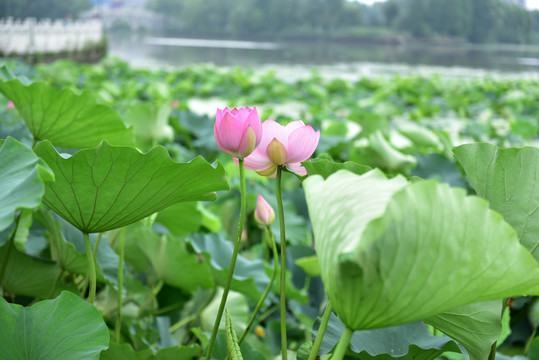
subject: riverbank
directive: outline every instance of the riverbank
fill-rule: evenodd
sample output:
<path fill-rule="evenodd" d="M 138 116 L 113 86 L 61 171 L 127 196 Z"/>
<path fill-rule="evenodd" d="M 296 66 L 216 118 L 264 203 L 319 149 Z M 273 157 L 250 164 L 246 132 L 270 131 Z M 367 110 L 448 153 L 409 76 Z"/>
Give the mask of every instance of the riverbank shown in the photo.
<path fill-rule="evenodd" d="M 63 58 L 67 58 L 82 62 L 97 62 L 106 55 L 108 47 L 107 40 L 102 23 L 96 19 L 74 21 L 61 19 L 52 20 L 48 19 L 37 20 L 33 18 L 19 19 L 8 18 L 0 20 L 0 57 L 19 57 L 30 63 L 47 62 Z"/>

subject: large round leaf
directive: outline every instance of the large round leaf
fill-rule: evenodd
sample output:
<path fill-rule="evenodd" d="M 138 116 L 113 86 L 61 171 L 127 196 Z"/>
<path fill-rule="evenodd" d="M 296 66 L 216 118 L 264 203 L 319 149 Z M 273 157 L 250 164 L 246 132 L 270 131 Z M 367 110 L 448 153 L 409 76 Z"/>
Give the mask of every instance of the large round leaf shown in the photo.
<path fill-rule="evenodd" d="M 4 230 L 13 222 L 15 210 L 22 208 L 33 208 L 39 205 L 44 192 L 44 186 L 43 181 L 51 181 L 55 178 L 52 173 L 45 163 L 40 159 L 27 147 L 9 136 L 0 148 L 0 231 Z"/>
<path fill-rule="evenodd" d="M 492 209 L 502 214 L 506 221 L 515 228 L 523 245 L 532 252 L 535 258 L 539 261 L 539 210 L 539 149 L 534 147 L 512 148 L 499 149 L 494 145 L 486 143 L 478 143 L 476 144 L 468 144 L 457 147 L 453 151 L 457 159 L 463 167 L 478 195 L 488 200 Z"/>
<path fill-rule="evenodd" d="M 109 331 L 101 315 L 95 307 L 70 292 L 64 292 L 56 299 L 42 301 L 30 307 L 25 308 L 19 305 L 7 303 L 4 299 L 0 297 L 0 316 L 2 323 L 0 330 L 0 352 L 5 359 L 18 359 L 23 360 L 44 359 L 67 360 L 77 359 L 84 360 L 99 359 L 100 352 L 109 346 Z"/>
<path fill-rule="evenodd" d="M 83 232 L 100 232 L 125 226 L 161 210 L 177 202 L 215 199 L 214 191 L 228 189 L 223 167 L 220 163 L 215 168 L 199 156 L 188 163 L 176 163 L 171 160 L 166 149 L 160 145 L 143 154 L 131 147 L 113 147 L 104 142 L 96 148 L 82 150 L 66 159 L 59 155 L 49 141 L 43 141 L 36 146 L 35 152 L 46 161 L 54 172 L 57 181 L 47 186 L 43 200 L 45 204 Z"/>
<path fill-rule="evenodd" d="M 353 329 L 365 329 L 391 326 L 420 320 L 465 304 L 516 295 L 539 293 L 539 265 L 520 243 L 514 229 L 497 213 L 489 209 L 486 201 L 476 197 L 467 197 L 464 191 L 431 181 L 408 184 L 401 178 L 387 180 L 378 170 L 359 176 L 341 170 L 324 181 L 319 175 L 306 179 L 305 186 L 308 206 L 312 222 L 323 281 L 336 312 L 346 325 Z"/>
<path fill-rule="evenodd" d="M 127 128 L 117 112 L 108 106 L 97 104 L 93 96 L 85 90 L 79 96 L 69 89 L 57 90 L 42 82 L 35 82 L 28 86 L 24 85 L 17 78 L 7 81 L 0 80 L 0 92 L 12 101 L 36 140 L 48 140 L 60 147 L 73 148 L 93 147 L 98 145 L 102 140 L 106 140 L 116 145 L 130 145 L 134 143 L 132 130 Z"/>

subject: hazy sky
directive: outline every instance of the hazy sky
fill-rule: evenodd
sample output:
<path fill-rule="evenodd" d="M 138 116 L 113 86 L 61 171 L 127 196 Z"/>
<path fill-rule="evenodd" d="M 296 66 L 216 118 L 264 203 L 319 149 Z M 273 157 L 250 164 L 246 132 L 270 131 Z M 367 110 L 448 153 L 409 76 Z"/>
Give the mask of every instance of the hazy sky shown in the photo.
<path fill-rule="evenodd" d="M 539 0 L 528 0 L 526 1 L 528 9 L 539 9 Z M 386 0 L 356 0 L 366 4 L 372 4 L 376 2 L 384 1 Z"/>

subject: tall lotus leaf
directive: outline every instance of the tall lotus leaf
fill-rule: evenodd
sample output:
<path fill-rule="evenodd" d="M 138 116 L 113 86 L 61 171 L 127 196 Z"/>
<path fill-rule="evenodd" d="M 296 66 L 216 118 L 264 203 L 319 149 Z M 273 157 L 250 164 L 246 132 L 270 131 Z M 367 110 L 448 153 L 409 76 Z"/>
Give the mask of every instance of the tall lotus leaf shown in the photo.
<path fill-rule="evenodd" d="M 503 302 L 499 299 L 485 302 L 475 303 L 462 306 L 436 315 L 425 320 L 425 322 L 431 325 L 457 341 L 467 349 L 471 360 L 479 360 L 485 358 L 485 354 L 490 352 L 492 344 L 498 340 L 502 328 L 501 323 L 501 318 Z"/>
<path fill-rule="evenodd" d="M 491 208 L 502 214 L 506 221 L 515 228 L 522 244 L 539 260 L 539 210 L 539 148 L 531 147 L 498 149 L 495 145 L 485 143 L 461 145 L 453 150 L 457 159 L 463 167 L 469 179 L 479 196 L 487 199 L 490 203 Z"/>
<path fill-rule="evenodd" d="M 320 176 L 309 177 L 305 183 L 307 201 L 312 222 L 323 281 L 336 313 L 350 329 L 366 329 L 392 326 L 424 319 L 439 313 L 470 303 L 518 295 L 539 293 L 539 265 L 520 243 L 514 229 L 502 219 L 499 214 L 489 209 L 486 201 L 476 197 L 467 197 L 464 191 L 431 181 L 408 184 L 401 178 L 387 180 L 377 169 L 360 176 L 341 170 L 324 181 Z"/>
<path fill-rule="evenodd" d="M 36 156 L 31 150 L 21 143 L 9 136 L 0 148 L 0 231 L 5 229 L 13 222 L 15 210 L 22 208 L 27 208 L 31 209 L 39 205 L 44 192 L 44 186 L 43 181 L 51 181 L 55 178 L 52 172 L 43 161 Z"/>
<path fill-rule="evenodd" d="M 109 346 L 109 331 L 101 315 L 95 307 L 70 292 L 63 292 L 55 299 L 42 301 L 30 307 L 24 307 L 14 304 L 8 304 L 4 299 L 0 297 L 0 316 L 2 323 L 0 330 L 0 352 L 5 359 L 19 359 L 23 360 L 40 359 L 68 360 L 75 359 L 99 359 L 100 352 Z"/>
<path fill-rule="evenodd" d="M 168 123 L 169 116 L 172 110 L 169 104 L 163 104 L 158 107 L 150 103 L 131 104 L 124 117 L 127 124 L 133 125 L 137 145 L 142 148 L 150 148 L 163 141 L 172 141 L 174 137 L 174 133 L 172 128 Z"/>
<path fill-rule="evenodd" d="M 143 154 L 131 147 L 113 147 L 104 142 L 96 148 L 79 151 L 67 159 L 58 154 L 50 142 L 45 141 L 36 145 L 35 152 L 47 162 L 56 175 L 56 183 L 46 186 L 43 202 L 65 219 L 82 231 L 88 233 L 101 232 L 125 226 L 161 210 L 177 202 L 215 199 L 214 191 L 229 189 L 221 163 L 215 168 L 199 156 L 188 163 L 176 163 L 171 160 L 166 149 L 160 145 Z"/>
<path fill-rule="evenodd" d="M 396 149 L 386 140 L 381 131 L 378 131 L 368 136 L 370 147 L 374 152 L 381 165 L 388 170 L 393 171 L 400 169 L 405 170 L 411 169 L 417 165 L 417 161 L 414 156 L 403 154 Z"/>
<path fill-rule="evenodd" d="M 147 256 L 150 260 L 159 278 L 169 285 L 188 291 L 192 291 L 196 290 L 198 286 L 209 288 L 215 286 L 210 268 L 206 262 L 200 262 L 196 254 L 190 253 L 184 240 L 165 235 L 160 236 L 154 232 L 147 232 L 143 236 L 139 237 L 138 242 L 140 248 Z"/>
<path fill-rule="evenodd" d="M 35 82 L 28 86 L 23 84 L 17 79 L 5 81 L 0 80 L 0 92 L 12 101 L 36 140 L 48 140 L 57 146 L 69 148 L 80 148 L 97 146 L 102 140 L 106 140 L 115 145 L 133 145 L 133 140 L 132 130 L 127 128 L 118 113 L 108 106 L 97 104 L 92 94 L 84 90 L 79 96 L 69 89 L 57 90 L 42 82 Z"/>

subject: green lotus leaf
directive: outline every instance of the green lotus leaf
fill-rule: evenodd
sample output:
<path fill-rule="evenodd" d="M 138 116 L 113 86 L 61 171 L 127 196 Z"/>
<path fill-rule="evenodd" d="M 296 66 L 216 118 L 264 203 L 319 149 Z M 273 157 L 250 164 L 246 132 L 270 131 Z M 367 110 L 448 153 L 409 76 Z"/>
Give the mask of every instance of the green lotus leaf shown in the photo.
<path fill-rule="evenodd" d="M 190 241 L 196 253 L 203 255 L 208 264 L 213 275 L 216 283 L 221 286 L 225 286 L 230 264 L 230 260 L 233 253 L 233 244 L 225 239 L 220 234 L 193 234 Z M 240 254 L 237 259 L 231 284 L 231 289 L 240 293 L 250 298 L 254 301 L 258 301 L 263 291 L 269 282 L 269 277 L 264 270 L 264 265 L 262 261 L 258 260 L 249 260 Z"/>
<path fill-rule="evenodd" d="M 234 291 L 230 291 L 226 303 L 226 309 L 228 309 L 234 319 L 234 327 L 237 333 L 241 333 L 246 328 L 250 313 L 249 306 L 246 298 L 241 294 Z M 223 290 L 219 289 L 216 293 L 213 299 L 203 310 L 200 314 L 200 322 L 202 330 L 207 331 L 211 331 L 213 328 L 219 308 Z M 226 320 L 223 316 L 219 325 L 219 329 L 226 330 Z"/>
<path fill-rule="evenodd" d="M 317 255 L 313 255 L 313 256 L 304 257 L 300 258 L 295 261 L 295 264 L 302 268 L 308 276 L 315 277 L 320 276 L 320 268 Z"/>
<path fill-rule="evenodd" d="M 6 293 L 17 295 L 29 296 L 44 299 L 59 294 L 61 290 L 65 290 L 70 289 L 61 281 L 56 282 L 60 277 L 62 269 L 58 264 L 50 261 L 34 257 L 24 253 L 13 247 L 9 253 L 4 275 L 0 284 Z M 3 266 L 2 262 L 7 251 L 8 245 L 0 246 L 0 266 Z M 76 291 L 76 286 L 71 286 L 72 290 Z"/>
<path fill-rule="evenodd" d="M 206 262 L 199 260 L 197 254 L 188 251 L 187 244 L 184 240 L 165 235 L 159 235 L 154 232 L 148 231 L 140 234 L 138 241 L 139 248 L 144 252 L 151 262 L 159 278 L 169 285 L 188 291 L 194 291 L 200 286 L 207 288 L 214 287 L 214 282 L 210 268 Z"/>
<path fill-rule="evenodd" d="M 499 212 L 509 224 L 515 228 L 522 244 L 532 253 L 536 260 L 539 260 L 539 210 L 539 148 L 531 147 L 498 149 L 495 145 L 485 143 L 461 145 L 453 150 L 457 159 L 464 169 L 478 196 L 485 198 L 489 201 L 491 208 Z"/>
<path fill-rule="evenodd" d="M 368 137 L 370 146 L 382 166 L 388 170 L 393 171 L 400 169 L 405 170 L 411 169 L 417 165 L 417 161 L 415 157 L 401 153 L 390 144 L 383 135 L 379 130 Z"/>
<path fill-rule="evenodd" d="M 35 82 L 30 85 L 24 85 L 18 78 L 6 81 L 0 80 L 0 92 L 14 103 L 15 107 L 23 119 L 36 140 L 49 140 L 56 146 L 68 148 L 96 147 L 103 139 L 115 145 L 133 145 L 133 135 L 132 130 L 127 128 L 118 113 L 108 106 L 97 104 L 90 92 L 84 91 L 79 95 L 68 89 L 57 90 L 42 82 Z"/>
<path fill-rule="evenodd" d="M 19 359 L 23 360 L 40 359 L 70 360 L 75 359 L 99 359 L 100 352 L 109 346 L 109 331 L 99 311 L 92 305 L 70 292 L 63 292 L 60 296 L 52 300 L 44 300 L 30 307 L 25 307 L 15 304 L 10 304 L 0 297 L 0 316 L 2 323 L 0 330 L 0 352 L 5 359 Z"/>
<path fill-rule="evenodd" d="M 360 176 L 344 171 L 337 172 L 325 181 L 319 176 L 309 177 L 305 183 L 306 197 L 313 228 L 323 281 L 336 313 L 350 329 L 368 329 L 392 326 L 420 320 L 471 303 L 518 295 L 539 293 L 539 264 L 519 242 L 514 229 L 497 213 L 489 209 L 486 201 L 476 197 L 467 197 L 464 191 L 431 181 L 423 181 L 409 184 L 401 177 L 388 180 L 378 169 Z"/>
<path fill-rule="evenodd" d="M 43 202 L 66 220 L 83 232 L 89 233 L 105 231 L 125 226 L 161 210 L 177 202 L 201 200 L 213 200 L 216 196 L 214 191 L 228 189 L 223 167 L 219 163 L 215 169 L 200 156 L 188 163 L 176 163 L 171 160 L 166 149 L 160 145 L 143 154 L 131 147 L 113 147 L 104 142 L 96 148 L 79 151 L 67 159 L 58 154 L 50 142 L 45 141 L 38 144 L 35 149 L 36 154 L 46 161 L 56 175 L 56 182 L 46 186 Z"/>
<path fill-rule="evenodd" d="M 339 170 L 344 169 L 352 172 L 359 175 L 367 172 L 372 169 L 369 166 L 363 165 L 350 161 L 339 163 L 324 159 L 313 159 L 302 162 L 302 164 L 306 169 L 308 175 L 320 175 L 326 178 Z"/>
<path fill-rule="evenodd" d="M 51 211 L 45 212 L 39 212 L 34 215 L 37 220 L 47 227 L 49 235 L 49 239 L 53 244 L 53 248 L 54 259 L 62 270 L 67 270 L 72 273 L 86 275 L 88 270 L 88 264 L 85 249 L 83 234 L 77 229 L 63 219 L 59 218 L 54 218 Z M 118 256 L 112 249 L 105 235 L 102 235 L 102 239 L 99 244 L 96 255 L 96 272 L 97 280 L 101 282 L 107 281 L 110 284 L 117 285 L 118 263 Z M 91 234 L 90 239 L 93 248 L 99 235 Z"/>
<path fill-rule="evenodd" d="M 399 127 L 397 131 L 412 141 L 414 145 L 418 147 L 431 148 L 437 149 L 441 148 L 441 143 L 438 137 L 430 130 L 422 126 L 413 123 L 404 124 Z"/>
<path fill-rule="evenodd" d="M 174 137 L 174 133 L 172 128 L 168 123 L 169 117 L 172 110 L 169 104 L 163 104 L 158 107 L 150 103 L 131 104 L 124 117 L 126 122 L 133 126 L 136 141 L 138 146 L 144 149 L 148 149 L 163 141 L 172 141 Z"/>
<path fill-rule="evenodd" d="M 197 202 L 186 202 L 174 204 L 159 212 L 156 217 L 155 222 L 164 226 L 173 236 L 185 236 L 192 232 L 196 232 L 201 226 L 203 218 L 203 213 L 199 210 L 203 207 Z"/>
<path fill-rule="evenodd" d="M 37 207 L 41 202 L 42 197 L 44 193 L 44 181 L 54 181 L 54 176 L 52 172 L 45 163 L 32 152 L 32 150 L 9 136 L 0 148 L 0 186 L 0 231 L 6 229 L 14 220 L 16 209 L 25 208 L 31 209 Z"/>
<path fill-rule="evenodd" d="M 357 358 L 368 360 L 374 359 L 379 360 L 391 360 L 395 359 L 406 360 L 416 359 L 429 360 L 437 359 L 442 353 L 449 352 L 463 353 L 462 359 L 469 360 L 466 352 L 459 344 L 447 336 L 435 336 L 430 333 L 426 325 L 421 322 L 414 322 L 412 323 L 379 329 L 355 331 L 352 336 L 350 346 L 352 351 Z M 341 337 L 346 327 L 333 312 L 330 317 L 320 349 L 319 354 L 325 354 L 330 352 L 335 346 Z"/>
<path fill-rule="evenodd" d="M 443 313 L 437 314 L 425 320 L 425 322 L 431 325 L 457 341 L 467 349 L 471 360 L 480 360 L 485 358 L 490 353 L 492 344 L 498 340 L 502 327 L 501 322 L 501 318 L 503 302 L 499 299 L 465 305 L 459 307 Z"/>

